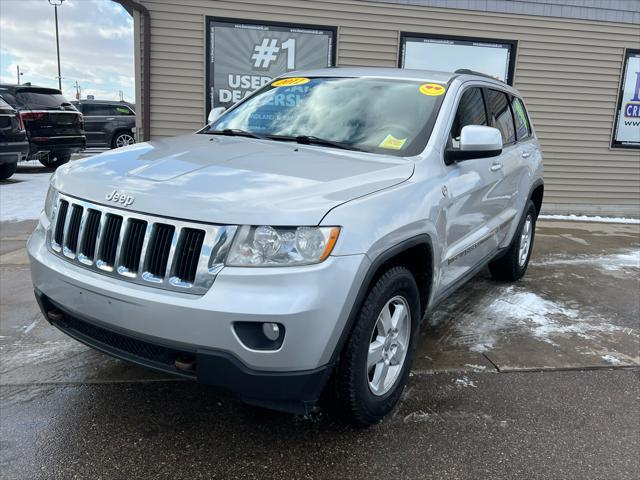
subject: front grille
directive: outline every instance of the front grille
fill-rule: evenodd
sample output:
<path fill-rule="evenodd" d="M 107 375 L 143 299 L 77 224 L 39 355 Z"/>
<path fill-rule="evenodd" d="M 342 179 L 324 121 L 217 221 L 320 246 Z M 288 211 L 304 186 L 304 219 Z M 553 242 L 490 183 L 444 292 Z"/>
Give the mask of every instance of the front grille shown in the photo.
<path fill-rule="evenodd" d="M 73 205 L 69 222 L 68 231 L 65 240 L 65 245 L 67 253 L 76 253 L 80 227 L 83 210 L 81 206 L 77 205 Z"/>
<path fill-rule="evenodd" d="M 101 241 L 99 259 L 104 267 L 113 267 L 115 263 L 118 244 L 123 219 L 120 215 L 107 214 L 104 228 L 104 232 Z"/>
<path fill-rule="evenodd" d="M 222 266 L 237 227 L 186 222 L 98 205 L 57 193 L 54 217 L 49 235 L 51 251 L 60 257 L 96 272 L 143 285 L 195 294 L 203 294 L 208 290 Z"/>
<path fill-rule="evenodd" d="M 147 259 L 148 265 L 146 270 L 157 278 L 163 278 L 165 274 L 169 255 L 175 231 L 174 226 L 163 224 L 157 224 L 154 229 L 152 235 Z"/>
<path fill-rule="evenodd" d="M 186 282 L 194 282 L 198 260 L 204 237 L 204 231 L 186 228 L 182 232 L 178 247 L 179 254 L 176 257 L 176 262 L 175 273 L 176 277 Z"/>

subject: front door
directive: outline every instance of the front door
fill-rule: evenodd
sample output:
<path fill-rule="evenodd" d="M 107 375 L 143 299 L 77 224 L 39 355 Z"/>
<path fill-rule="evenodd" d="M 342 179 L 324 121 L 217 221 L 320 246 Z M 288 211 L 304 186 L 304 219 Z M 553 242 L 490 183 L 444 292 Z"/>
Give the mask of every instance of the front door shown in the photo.
<path fill-rule="evenodd" d="M 450 286 L 470 272 L 478 265 L 489 257 L 497 249 L 499 240 L 498 231 L 502 222 L 501 215 L 509 202 L 501 188 L 504 182 L 504 157 L 510 153 L 506 152 L 498 157 L 480 158 L 461 161 L 448 166 L 443 193 L 447 197 L 446 216 L 446 244 L 445 253 L 442 258 L 440 285 L 444 289 Z M 463 127 L 467 125 L 490 125 L 490 118 L 484 101 L 485 93 L 481 87 L 468 87 L 461 95 L 451 129 L 448 148 L 459 148 L 460 134 Z"/>

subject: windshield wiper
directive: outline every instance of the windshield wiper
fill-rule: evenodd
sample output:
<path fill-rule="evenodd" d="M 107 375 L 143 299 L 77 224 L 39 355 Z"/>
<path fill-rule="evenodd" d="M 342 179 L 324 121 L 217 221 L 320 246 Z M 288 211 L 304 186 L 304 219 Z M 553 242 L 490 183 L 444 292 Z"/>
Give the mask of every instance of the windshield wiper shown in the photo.
<path fill-rule="evenodd" d="M 303 135 L 293 136 L 270 135 L 266 138 L 283 141 L 294 141 L 300 144 L 310 145 L 312 144 L 329 146 L 347 150 L 360 151 L 364 151 L 364 150 L 347 143 L 320 138 L 321 137 Z"/>
<path fill-rule="evenodd" d="M 233 128 L 228 128 L 221 130 L 210 130 L 205 133 L 212 134 L 220 135 L 237 136 L 241 136 L 258 139 L 266 139 L 267 137 L 250 132 L 245 130 Z"/>

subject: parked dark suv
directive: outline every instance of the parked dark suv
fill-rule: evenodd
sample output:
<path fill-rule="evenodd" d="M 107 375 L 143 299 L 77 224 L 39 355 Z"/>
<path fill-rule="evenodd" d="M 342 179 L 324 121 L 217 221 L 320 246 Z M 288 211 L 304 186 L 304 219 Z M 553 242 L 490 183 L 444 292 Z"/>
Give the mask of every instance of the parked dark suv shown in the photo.
<path fill-rule="evenodd" d="M 111 148 L 117 148 L 135 143 L 135 111 L 133 105 L 126 102 L 120 102 L 96 100 L 82 100 L 72 102 L 77 109 L 83 113 L 85 122 L 85 131 L 87 138 L 87 146 L 92 147 L 98 147 L 107 146 Z"/>
<path fill-rule="evenodd" d="M 86 140 L 82 115 L 62 94 L 58 89 L 38 87 L 27 84 L 22 85 L 0 84 L 0 96 L 18 112 L 26 131 L 29 142 L 29 158 L 36 158 L 45 166 L 55 168 L 69 161 L 71 154 L 79 151 L 85 148 Z"/>
<path fill-rule="evenodd" d="M 6 102 L 0 98 L 0 181 L 10 177 L 15 173 L 18 161 L 26 159 L 29 151 L 29 143 L 27 140 L 25 130 L 16 110 Z"/>

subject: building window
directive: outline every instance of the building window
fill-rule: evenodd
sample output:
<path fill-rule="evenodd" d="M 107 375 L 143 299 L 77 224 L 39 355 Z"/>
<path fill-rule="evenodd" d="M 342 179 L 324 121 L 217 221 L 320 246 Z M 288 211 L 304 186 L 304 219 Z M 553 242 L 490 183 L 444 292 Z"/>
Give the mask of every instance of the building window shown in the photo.
<path fill-rule="evenodd" d="M 611 148 L 621 148 L 640 149 L 640 50 L 626 49 L 624 59 L 622 76 L 620 82 L 616 113 L 611 144 Z"/>
<path fill-rule="evenodd" d="M 289 71 L 327 67 L 335 65 L 335 48 L 336 28 L 327 27 L 222 19 L 208 17 L 206 41 L 207 46 L 206 69 L 207 83 L 206 116 L 212 107 L 229 107 L 254 91 L 268 83 L 275 77 Z"/>
<path fill-rule="evenodd" d="M 452 72 L 458 69 L 469 69 L 489 75 L 511 85 L 513 80 L 517 45 L 517 41 L 483 39 L 402 33 L 400 45 L 399 66 L 405 68 L 434 70 Z"/>

